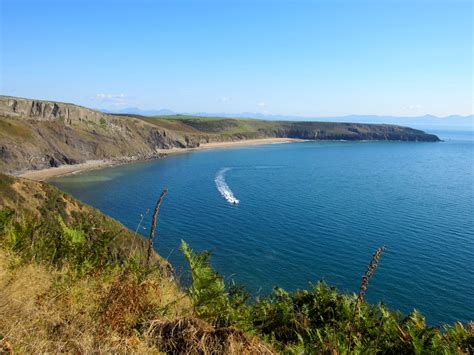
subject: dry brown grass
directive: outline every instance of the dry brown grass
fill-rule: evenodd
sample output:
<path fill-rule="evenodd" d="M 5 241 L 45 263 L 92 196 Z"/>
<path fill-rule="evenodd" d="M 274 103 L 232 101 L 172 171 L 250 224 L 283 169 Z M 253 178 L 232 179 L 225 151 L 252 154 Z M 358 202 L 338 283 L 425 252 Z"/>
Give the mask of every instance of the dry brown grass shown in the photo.
<path fill-rule="evenodd" d="M 158 352 L 156 345 L 143 335 L 139 327 L 157 319 L 172 319 L 176 317 L 190 315 L 191 309 L 188 299 L 171 280 L 153 275 L 140 283 L 134 276 L 117 271 L 107 274 L 103 273 L 74 280 L 68 280 L 67 270 L 56 270 L 39 264 L 17 265 L 17 259 L 12 255 L 0 250 L 0 335 L 1 345 L 5 351 L 10 347 L 16 352 L 23 353 L 54 352 L 76 352 L 81 353 L 98 352 Z"/>
<path fill-rule="evenodd" d="M 214 328 L 205 322 L 195 318 L 182 318 L 182 319 L 167 321 L 156 321 L 152 322 L 148 331 L 147 336 L 158 348 L 167 353 L 178 354 L 273 354 L 274 352 L 270 347 L 254 337 L 250 337 L 239 330 L 234 328 Z"/>
<path fill-rule="evenodd" d="M 111 286 L 108 294 L 101 321 L 112 329 L 122 334 L 130 334 L 133 325 L 137 323 L 141 314 L 147 306 L 146 299 L 146 291 L 145 287 L 141 287 L 136 278 L 126 273 L 122 273 Z M 160 292 L 157 288 L 155 292 Z"/>
<path fill-rule="evenodd" d="M 108 290 L 101 317 L 101 322 L 107 327 L 121 335 L 131 335 L 133 331 L 138 329 L 145 323 L 157 318 L 170 317 L 177 317 L 191 314 L 192 307 L 186 295 L 181 291 L 170 280 L 164 281 L 155 275 L 148 277 L 144 280 L 140 282 L 135 274 L 124 271 L 115 278 Z"/>
<path fill-rule="evenodd" d="M 275 352 L 269 346 L 235 328 L 215 328 L 203 321 L 193 317 L 192 308 L 186 295 L 169 279 L 162 279 L 153 274 L 140 281 L 135 274 L 122 271 L 109 274 L 99 274 L 68 282 L 66 270 L 57 270 L 38 264 L 19 265 L 17 259 L 12 255 L 0 250 L 0 351 L 23 353 L 66 352 L 81 353 L 104 352 L 117 352 L 195 354 L 270 354 Z"/>

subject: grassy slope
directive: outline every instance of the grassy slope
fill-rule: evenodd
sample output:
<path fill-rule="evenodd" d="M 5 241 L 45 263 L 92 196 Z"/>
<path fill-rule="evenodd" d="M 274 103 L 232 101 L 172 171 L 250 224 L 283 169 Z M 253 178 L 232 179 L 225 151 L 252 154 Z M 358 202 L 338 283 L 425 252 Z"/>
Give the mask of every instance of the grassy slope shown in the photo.
<path fill-rule="evenodd" d="M 45 168 L 57 165 L 81 163 L 87 160 L 106 159 L 126 160 L 144 159 L 157 156 L 157 149 L 165 149 L 175 147 L 195 146 L 199 143 L 188 142 L 182 135 L 167 132 L 161 127 L 150 125 L 143 121 L 131 118 L 121 117 L 107 117 L 103 122 L 90 120 L 75 120 L 67 124 L 60 119 L 56 120 L 37 120 L 24 117 L 0 116 L 0 171 L 10 173 L 24 170 Z"/>
<path fill-rule="evenodd" d="M 238 119 L 219 117 L 208 117 L 184 115 L 162 116 L 149 117 L 134 115 L 133 117 L 154 125 L 176 131 L 185 134 L 200 136 L 202 140 L 208 141 L 274 137 L 281 137 L 311 139 L 337 139 L 358 140 L 362 139 L 415 140 L 422 140 L 437 141 L 437 137 L 430 135 L 418 130 L 394 125 L 321 122 L 287 121 L 275 121 L 245 118 Z"/>
<path fill-rule="evenodd" d="M 235 329 L 222 332 L 196 317 L 188 296 L 176 284 L 169 264 L 154 252 L 149 266 L 145 263 L 147 244 L 144 239 L 132 232 L 116 221 L 49 185 L 0 174 L 0 351 L 27 353 L 54 352 L 136 352 L 156 353 L 163 350 L 188 352 L 197 351 L 206 347 L 224 353 L 249 353 L 262 347 L 258 339 L 250 337 Z"/>
<path fill-rule="evenodd" d="M 279 289 L 269 296 L 252 301 L 242 288 L 234 285 L 224 285 L 222 278 L 213 271 L 208 261 L 208 254 L 198 254 L 183 244 L 184 253 L 190 264 L 193 282 L 187 293 L 176 285 L 167 262 L 154 253 L 150 268 L 145 265 L 146 242 L 119 223 L 51 186 L 0 174 L 0 350 L 24 352 L 88 352 L 92 351 L 210 353 L 271 353 L 277 351 L 296 353 L 344 353 L 350 350 L 365 353 L 468 353 L 474 351 L 474 324 L 439 328 L 426 326 L 423 317 L 417 312 L 404 316 L 386 309 L 383 305 L 369 305 L 362 301 L 357 307 L 355 296 L 341 294 L 321 283 L 309 289 L 289 293 Z"/>
<path fill-rule="evenodd" d="M 189 302 L 171 278 L 167 262 L 157 255 L 153 255 L 153 266 L 149 275 L 140 275 L 147 246 L 144 239 L 125 228 L 121 224 L 49 185 L 0 175 L 0 300 L 0 340 L 3 336 L 15 350 L 21 352 L 75 351 L 81 352 L 101 349 L 105 351 L 123 351 L 128 350 L 147 351 L 151 349 L 142 338 L 133 333 L 133 329 L 148 318 L 144 310 L 159 309 L 165 305 L 169 306 L 160 316 L 175 317 L 186 313 L 189 308 Z M 82 231 L 85 239 L 71 244 L 71 230 Z M 67 226 L 61 225 L 59 215 Z"/>
<path fill-rule="evenodd" d="M 0 174 L 0 207 L 16 211 L 15 218 L 26 218 L 32 221 L 38 221 L 37 230 L 33 231 L 39 233 L 43 230 L 50 232 L 57 226 L 59 215 L 64 222 L 72 228 L 78 228 L 87 233 L 92 243 L 98 243 L 101 239 L 112 238 L 114 242 L 107 245 L 106 256 L 108 262 L 120 262 L 132 257 L 139 262 L 143 262 L 143 251 L 146 247 L 146 241 L 141 237 L 136 235 L 118 222 L 95 209 L 79 202 L 71 196 L 49 185 Z M 155 254 L 154 257 L 155 261 L 165 265 L 165 261 Z"/>

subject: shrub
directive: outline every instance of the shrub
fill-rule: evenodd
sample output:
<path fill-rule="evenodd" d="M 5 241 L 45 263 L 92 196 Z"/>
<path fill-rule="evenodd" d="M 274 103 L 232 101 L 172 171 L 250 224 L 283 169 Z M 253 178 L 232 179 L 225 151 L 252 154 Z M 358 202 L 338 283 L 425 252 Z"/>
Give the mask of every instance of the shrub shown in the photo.
<path fill-rule="evenodd" d="M 367 303 L 358 295 L 348 295 L 337 292 L 336 288 L 331 287 L 320 281 L 308 289 L 289 292 L 277 287 L 271 294 L 250 302 L 249 296 L 241 288 L 232 283 L 227 290 L 221 277 L 212 269 L 207 252 L 194 253 L 186 243 L 182 241 L 182 250 L 189 263 L 192 279 L 192 284 L 188 291 L 197 315 L 211 321 L 218 325 L 239 327 L 246 332 L 259 336 L 271 344 L 279 351 L 295 353 L 370 353 L 413 354 L 432 353 L 447 354 L 456 353 L 463 354 L 474 353 L 474 331 L 465 327 L 460 323 L 442 328 L 426 326 L 424 317 L 416 310 L 406 317 L 387 309 L 383 304 L 371 305 Z"/>
<path fill-rule="evenodd" d="M 192 278 L 192 284 L 188 291 L 190 297 L 197 315 L 213 323 L 222 324 L 226 322 L 229 316 L 228 312 L 229 308 L 229 302 L 222 277 L 213 270 L 209 262 L 210 255 L 208 252 L 194 253 L 187 243 L 182 240 L 181 245 L 182 251 L 189 264 Z"/>
<path fill-rule="evenodd" d="M 114 262 L 109 257 L 109 245 L 115 237 L 110 231 L 98 231 L 92 232 L 91 228 L 78 226 L 74 227 L 67 225 L 59 214 L 56 219 L 48 218 L 39 219 L 30 213 L 17 213 L 9 208 L 5 208 L 0 211 L 0 243 L 5 247 L 19 254 L 25 261 L 34 260 L 51 264 L 57 266 L 67 265 L 80 274 L 83 274 L 96 267 L 103 267 Z"/>

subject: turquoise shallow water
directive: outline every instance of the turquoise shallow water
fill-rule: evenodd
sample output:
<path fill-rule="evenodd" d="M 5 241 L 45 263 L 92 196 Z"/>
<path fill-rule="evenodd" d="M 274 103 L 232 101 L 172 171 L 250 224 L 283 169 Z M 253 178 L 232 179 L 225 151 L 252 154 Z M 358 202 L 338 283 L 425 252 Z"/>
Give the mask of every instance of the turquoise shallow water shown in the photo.
<path fill-rule="evenodd" d="M 447 141 L 438 143 L 360 142 L 313 142 L 266 145 L 192 152 L 154 161 L 133 164 L 59 178 L 53 181 L 55 185 L 119 220 L 134 231 L 139 225 L 142 213 L 145 217 L 140 231 L 146 235 L 154 203 L 162 188 L 169 187 L 169 192 L 160 212 L 155 248 L 183 274 L 184 259 L 179 251 L 180 240 L 185 239 L 194 249 L 213 251 L 213 264 L 220 273 L 247 285 L 250 291 L 267 293 L 275 285 L 291 290 L 322 279 L 344 291 L 355 292 L 372 254 L 379 245 L 387 246 L 379 268 L 370 283 L 366 298 L 374 303 L 382 299 L 388 306 L 408 312 L 415 307 L 425 314 L 431 324 L 457 320 L 466 321 L 474 319 L 474 166 L 472 133 L 446 132 L 439 135 Z M 229 204 L 228 192 L 241 203 Z"/>

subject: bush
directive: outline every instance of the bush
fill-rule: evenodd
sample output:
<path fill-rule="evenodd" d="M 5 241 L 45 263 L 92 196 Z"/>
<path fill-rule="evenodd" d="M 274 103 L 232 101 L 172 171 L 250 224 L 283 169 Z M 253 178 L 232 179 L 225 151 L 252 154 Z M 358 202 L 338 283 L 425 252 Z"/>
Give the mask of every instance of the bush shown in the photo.
<path fill-rule="evenodd" d="M 39 219 L 35 216 L 26 212 L 20 214 L 8 208 L 3 208 L 0 212 L 0 243 L 5 247 L 17 253 L 26 261 L 33 260 L 44 262 L 57 266 L 68 266 L 79 274 L 83 274 L 94 268 L 103 267 L 109 264 L 113 264 L 113 260 L 109 256 L 109 246 L 115 236 L 109 231 L 97 231 L 93 232 L 91 226 L 80 226 L 74 227 L 68 226 L 59 214 L 56 219 L 50 218 Z"/>
<path fill-rule="evenodd" d="M 387 309 L 383 304 L 370 305 L 356 296 L 338 293 L 336 288 L 327 286 L 324 282 L 319 282 L 308 289 L 289 292 L 277 287 L 271 294 L 250 302 L 250 297 L 233 282 L 227 290 L 222 279 L 212 268 L 209 259 L 209 252 L 195 253 L 186 243 L 182 241 L 182 250 L 189 263 L 192 279 L 192 284 L 188 291 L 197 315 L 220 325 L 238 327 L 251 334 L 257 335 L 273 345 L 277 350 L 294 353 L 345 353 L 350 352 L 363 353 L 415 354 L 430 353 L 449 354 L 453 353 L 468 354 L 474 353 L 474 332 L 459 323 L 441 328 L 427 326 L 424 317 L 416 310 L 406 317 Z"/>
<path fill-rule="evenodd" d="M 222 277 L 213 270 L 209 262 L 210 255 L 208 252 L 194 253 L 187 243 L 182 240 L 181 247 L 182 251 L 189 264 L 192 278 L 192 284 L 188 291 L 190 297 L 197 315 L 213 323 L 220 324 L 225 324 L 228 320 L 229 302 Z"/>

